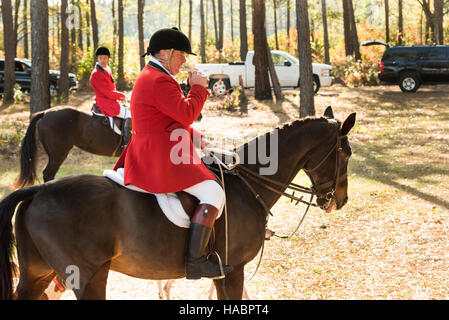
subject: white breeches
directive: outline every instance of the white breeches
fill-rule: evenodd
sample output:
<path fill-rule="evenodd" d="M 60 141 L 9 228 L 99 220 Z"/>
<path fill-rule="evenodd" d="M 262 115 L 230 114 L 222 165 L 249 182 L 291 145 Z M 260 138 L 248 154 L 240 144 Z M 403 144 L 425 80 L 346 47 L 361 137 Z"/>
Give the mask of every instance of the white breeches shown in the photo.
<path fill-rule="evenodd" d="M 120 113 L 115 117 L 123 118 L 121 119 L 131 118 L 131 112 L 129 107 L 125 107 L 120 105 Z"/>
<path fill-rule="evenodd" d="M 216 181 L 212 180 L 206 180 L 199 183 L 188 188 L 183 190 L 184 191 L 194 196 L 200 200 L 200 204 L 208 204 L 213 206 L 219 210 L 219 214 L 221 212 L 224 206 L 225 202 L 225 193 L 220 185 Z"/>

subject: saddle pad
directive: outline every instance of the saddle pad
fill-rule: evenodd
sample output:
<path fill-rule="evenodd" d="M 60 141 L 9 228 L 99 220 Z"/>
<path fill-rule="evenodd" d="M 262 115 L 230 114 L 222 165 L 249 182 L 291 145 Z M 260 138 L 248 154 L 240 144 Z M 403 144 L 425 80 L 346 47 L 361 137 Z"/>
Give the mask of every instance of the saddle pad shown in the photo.
<path fill-rule="evenodd" d="M 190 219 L 182 206 L 181 202 L 178 197 L 175 193 L 159 194 L 155 194 L 151 193 L 149 194 L 153 194 L 156 198 L 161 209 L 169 221 L 180 227 L 185 228 L 190 228 Z M 145 193 L 149 193 L 148 192 L 136 186 L 129 184 L 124 186 L 124 169 L 120 167 L 117 171 L 113 170 L 104 170 L 103 174 L 104 176 L 122 186 L 134 191 Z M 220 217 L 221 213 L 220 211 L 216 219 Z"/>

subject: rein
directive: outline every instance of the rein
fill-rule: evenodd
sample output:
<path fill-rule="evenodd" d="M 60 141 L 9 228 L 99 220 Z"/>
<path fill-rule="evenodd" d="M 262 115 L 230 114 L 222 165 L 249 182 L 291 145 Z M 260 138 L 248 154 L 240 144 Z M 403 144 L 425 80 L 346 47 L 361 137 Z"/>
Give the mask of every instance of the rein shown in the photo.
<path fill-rule="evenodd" d="M 312 183 L 311 187 L 305 187 L 291 182 L 287 184 L 283 183 L 259 174 L 241 165 L 237 165 L 231 169 L 216 157 L 214 156 L 217 162 L 219 169 L 210 167 L 211 170 L 220 172 L 222 185 L 224 189 L 224 173 L 235 175 L 241 179 L 266 212 L 266 224 L 268 221 L 268 217 L 273 215 L 268 207 L 266 203 L 248 181 L 247 178 L 260 185 L 264 188 L 277 194 L 289 198 L 291 202 L 296 201 L 295 205 L 302 203 L 306 204 L 307 206 L 303 215 L 294 231 L 289 235 L 282 236 L 274 234 L 274 236 L 284 239 L 291 238 L 298 230 L 302 224 L 311 206 L 318 207 L 317 203 L 313 203 L 313 197 L 324 198 L 330 201 L 334 196 L 339 179 L 344 177 L 348 174 L 340 175 L 340 167 L 339 154 L 342 150 L 341 141 L 345 136 L 340 135 L 339 126 L 338 122 L 334 120 L 336 128 L 336 140 L 332 147 L 316 166 L 310 169 L 302 168 L 311 178 L 309 174 L 319 169 L 329 158 L 334 153 L 336 157 L 334 179 L 325 183 L 319 184 L 320 189 L 325 188 L 329 185 L 332 187 L 330 191 L 325 193 L 318 191 L 316 186 Z M 226 261 L 228 258 L 228 237 L 227 214 L 227 209 L 225 203 L 225 211 Z M 257 272 L 262 260 L 265 240 L 262 245 L 260 257 L 258 263 L 254 272 L 248 281 L 252 279 Z M 295 196 L 295 192 L 310 194 L 309 201 L 303 200 L 304 196 L 299 197 Z M 280 190 L 289 189 L 293 191 L 292 194 Z"/>

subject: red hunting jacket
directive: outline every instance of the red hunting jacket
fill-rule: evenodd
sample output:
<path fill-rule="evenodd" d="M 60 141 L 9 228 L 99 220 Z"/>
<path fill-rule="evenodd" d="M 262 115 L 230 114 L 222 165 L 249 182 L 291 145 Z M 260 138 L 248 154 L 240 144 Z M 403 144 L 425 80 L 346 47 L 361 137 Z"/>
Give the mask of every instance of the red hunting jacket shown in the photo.
<path fill-rule="evenodd" d="M 169 193 L 183 190 L 205 180 L 215 180 L 214 176 L 201 161 L 194 147 L 192 137 L 201 135 L 190 126 L 199 115 L 209 94 L 205 88 L 199 85 L 193 85 L 186 99 L 177 81 L 167 74 L 147 64 L 138 77 L 133 88 L 131 99 L 131 109 L 133 128 L 132 137 L 127 147 L 123 152 L 115 166 L 115 171 L 125 163 L 124 178 L 126 184 L 131 184 L 152 193 Z M 171 158 L 172 153 L 179 154 L 179 144 L 180 140 L 187 141 L 188 152 L 181 152 L 186 159 L 188 163 L 174 163 Z M 184 137 L 171 138 L 172 131 L 178 129 L 184 129 Z"/>
<path fill-rule="evenodd" d="M 126 96 L 122 93 L 117 91 L 116 90 L 115 84 L 111 75 L 99 65 L 97 64 L 91 74 L 90 81 L 92 87 L 96 95 L 95 100 L 95 104 L 99 107 L 103 114 L 108 115 L 106 116 L 114 117 L 118 115 L 120 111 L 120 104 L 116 101 L 122 99 Z"/>

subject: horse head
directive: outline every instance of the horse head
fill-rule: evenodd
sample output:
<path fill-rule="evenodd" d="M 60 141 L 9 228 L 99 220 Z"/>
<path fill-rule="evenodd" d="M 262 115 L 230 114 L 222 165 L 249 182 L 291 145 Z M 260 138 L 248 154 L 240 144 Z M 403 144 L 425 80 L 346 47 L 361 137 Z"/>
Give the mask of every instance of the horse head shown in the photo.
<path fill-rule="evenodd" d="M 329 123 L 331 124 L 329 144 L 323 143 L 313 151 L 306 164 L 304 170 L 312 182 L 313 186 L 312 188 L 315 192 L 317 196 L 317 205 L 327 212 L 331 212 L 335 207 L 338 211 L 345 205 L 348 199 L 347 190 L 348 185 L 347 176 L 347 170 L 349 159 L 352 153 L 347 135 L 354 126 L 356 118 L 356 113 L 351 113 L 343 123 L 334 118 L 332 108 L 328 107 L 323 116 L 328 119 Z"/>

